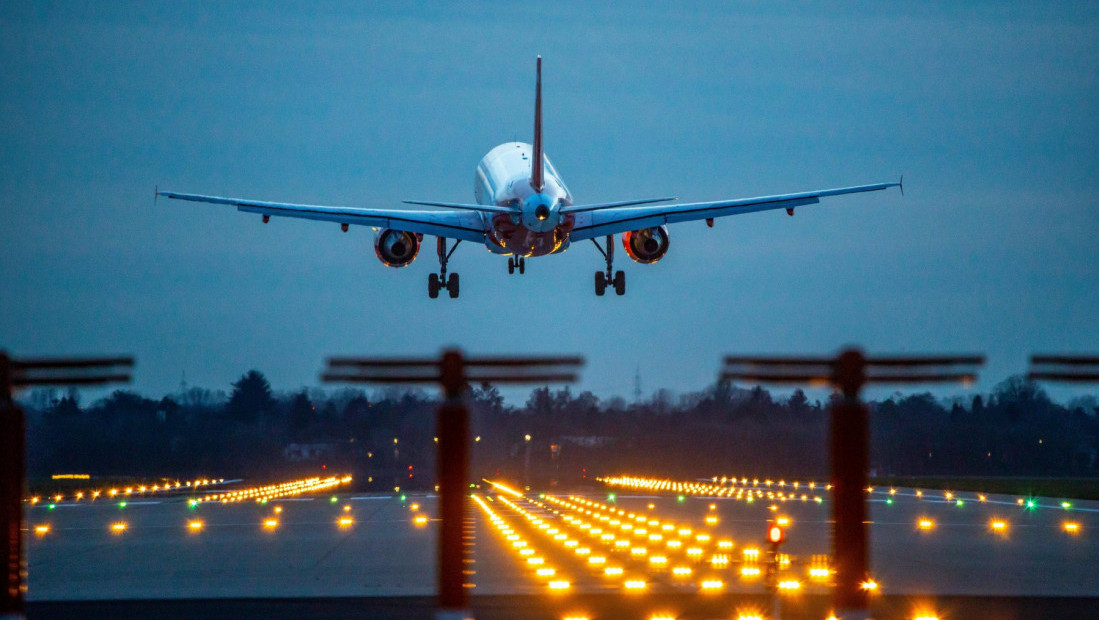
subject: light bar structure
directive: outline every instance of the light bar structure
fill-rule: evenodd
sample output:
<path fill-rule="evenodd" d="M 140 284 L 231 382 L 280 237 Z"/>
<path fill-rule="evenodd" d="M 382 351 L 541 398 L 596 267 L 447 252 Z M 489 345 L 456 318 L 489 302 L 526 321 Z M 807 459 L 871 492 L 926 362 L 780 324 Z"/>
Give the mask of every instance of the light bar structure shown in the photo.
<path fill-rule="evenodd" d="M 579 380 L 578 370 L 585 362 L 580 356 L 482 357 L 465 357 L 458 349 L 448 349 L 438 358 L 330 358 L 321 379 L 325 382 L 381 384 L 440 384 L 445 398 L 438 410 L 436 423 L 438 440 L 437 452 L 440 516 L 438 559 L 438 617 L 467 617 L 469 607 L 463 565 L 462 523 L 467 503 L 469 446 L 469 413 L 463 397 L 470 383 L 527 384 L 569 383 Z"/>
<path fill-rule="evenodd" d="M 14 390 L 37 386 L 99 385 L 131 381 L 130 369 L 135 365 L 132 357 L 77 358 L 35 358 L 15 359 L 0 350 L 0 503 L 0 526 L 4 530 L 0 536 L 0 551 L 4 564 L 4 582 L 0 598 L 0 618 L 23 618 L 26 587 L 22 541 L 22 499 L 25 482 L 25 451 L 26 433 L 25 414 L 14 402 Z"/>
<path fill-rule="evenodd" d="M 1045 354 L 1043 355 L 1033 355 L 1030 359 L 1030 369 L 1026 377 L 1032 381 L 1047 381 L 1081 383 L 1088 382 L 1099 382 L 1099 356 L 1091 355 L 1057 355 Z"/>
<path fill-rule="evenodd" d="M 868 486 L 869 464 L 869 410 L 858 400 L 862 388 L 869 384 L 974 383 L 977 377 L 976 369 L 985 363 L 982 355 L 908 356 L 885 356 L 867 357 L 860 349 L 850 348 L 833 357 L 726 356 L 720 376 L 721 380 L 776 384 L 797 384 L 838 389 L 844 397 L 831 408 L 830 440 L 833 496 L 833 548 L 835 584 L 832 601 L 838 616 L 846 618 L 869 618 L 868 591 L 860 585 L 869 578 L 869 555 L 865 490 Z"/>

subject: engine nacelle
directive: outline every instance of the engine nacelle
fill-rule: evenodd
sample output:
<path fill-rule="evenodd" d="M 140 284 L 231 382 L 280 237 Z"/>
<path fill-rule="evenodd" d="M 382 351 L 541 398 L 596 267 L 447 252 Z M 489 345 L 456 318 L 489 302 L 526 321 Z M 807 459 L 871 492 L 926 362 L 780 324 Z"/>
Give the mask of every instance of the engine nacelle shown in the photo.
<path fill-rule="evenodd" d="M 662 225 L 657 227 L 625 232 L 622 236 L 623 246 L 630 258 L 639 263 L 646 264 L 654 263 L 664 257 L 668 250 L 670 239 L 666 225 Z"/>
<path fill-rule="evenodd" d="M 391 267 L 404 267 L 413 262 L 417 256 L 421 245 L 422 235 L 393 229 L 381 229 L 375 234 L 374 246 L 377 257 L 385 265 Z"/>

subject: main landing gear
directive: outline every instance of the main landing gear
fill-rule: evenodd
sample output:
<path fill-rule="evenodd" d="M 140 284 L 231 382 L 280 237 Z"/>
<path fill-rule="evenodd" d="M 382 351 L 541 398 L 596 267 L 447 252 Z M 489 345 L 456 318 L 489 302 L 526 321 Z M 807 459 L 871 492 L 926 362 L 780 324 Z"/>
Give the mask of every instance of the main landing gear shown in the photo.
<path fill-rule="evenodd" d="M 520 274 L 525 274 L 525 257 L 519 256 L 511 256 L 508 260 L 508 273 L 513 275 L 517 268 Z"/>
<path fill-rule="evenodd" d="M 613 235 L 607 235 L 605 245 L 606 249 L 604 250 L 595 239 L 591 240 L 606 260 L 606 271 L 597 271 L 595 274 L 595 292 L 597 296 L 603 296 L 608 286 L 613 287 L 616 294 L 620 296 L 625 294 L 626 287 L 625 278 L 625 273 L 622 271 L 613 272 L 613 258 L 614 254 Z"/>
<path fill-rule="evenodd" d="M 429 297 L 433 299 L 438 297 L 441 289 L 447 290 L 450 298 L 459 298 L 459 274 L 452 273 L 447 277 L 447 265 L 450 257 L 462 240 L 457 240 L 448 252 L 446 246 L 446 239 L 442 237 L 437 237 L 437 251 L 440 263 L 440 272 L 430 274 L 428 280 L 428 289 Z"/>

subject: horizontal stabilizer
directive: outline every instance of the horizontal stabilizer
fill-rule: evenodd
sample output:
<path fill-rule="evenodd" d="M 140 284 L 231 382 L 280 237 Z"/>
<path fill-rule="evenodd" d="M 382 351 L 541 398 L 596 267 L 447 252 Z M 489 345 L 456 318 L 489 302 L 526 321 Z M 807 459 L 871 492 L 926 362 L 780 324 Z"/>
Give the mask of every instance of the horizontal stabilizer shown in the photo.
<path fill-rule="evenodd" d="M 422 201 L 404 200 L 403 203 L 408 204 L 449 208 L 456 209 L 486 212 L 501 213 L 518 213 L 520 209 L 508 207 L 491 205 L 483 205 Z"/>
<path fill-rule="evenodd" d="M 604 203 L 568 206 L 561 208 L 561 213 L 572 213 L 592 211 L 601 209 L 657 203 L 673 201 L 678 200 L 678 197 L 662 197 L 657 198 L 632 200 Z"/>

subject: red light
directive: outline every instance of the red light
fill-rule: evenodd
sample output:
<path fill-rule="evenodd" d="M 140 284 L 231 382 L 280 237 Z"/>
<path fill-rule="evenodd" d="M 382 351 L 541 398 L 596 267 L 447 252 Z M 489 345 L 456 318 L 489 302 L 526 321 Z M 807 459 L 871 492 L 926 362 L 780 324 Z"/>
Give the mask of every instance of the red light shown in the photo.
<path fill-rule="evenodd" d="M 776 546 L 784 541 L 784 531 L 782 527 L 776 524 L 770 524 L 768 532 L 768 541 Z"/>
<path fill-rule="evenodd" d="M 322 464 L 322 470 L 326 470 L 326 464 Z"/>

